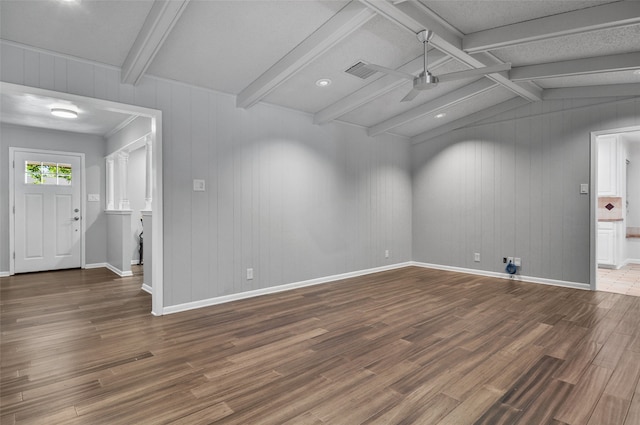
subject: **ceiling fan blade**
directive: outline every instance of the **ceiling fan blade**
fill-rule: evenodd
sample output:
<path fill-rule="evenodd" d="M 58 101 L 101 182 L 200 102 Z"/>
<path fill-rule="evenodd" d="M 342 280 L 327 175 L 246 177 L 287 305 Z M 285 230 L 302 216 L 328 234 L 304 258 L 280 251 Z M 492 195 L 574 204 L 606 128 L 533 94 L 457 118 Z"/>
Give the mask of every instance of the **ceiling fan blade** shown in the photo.
<path fill-rule="evenodd" d="M 400 101 L 403 102 L 410 101 L 414 99 L 420 92 L 420 90 L 413 89 Z"/>
<path fill-rule="evenodd" d="M 399 71 L 378 65 L 372 64 L 365 64 L 364 67 L 372 70 L 407 79 L 412 81 L 415 77 L 411 74 Z"/>
<path fill-rule="evenodd" d="M 452 81 L 462 79 L 499 72 L 506 71 L 511 69 L 511 64 L 509 63 L 502 64 L 486 67 L 479 68 L 445 74 L 439 75 L 437 77 L 440 82 Z"/>

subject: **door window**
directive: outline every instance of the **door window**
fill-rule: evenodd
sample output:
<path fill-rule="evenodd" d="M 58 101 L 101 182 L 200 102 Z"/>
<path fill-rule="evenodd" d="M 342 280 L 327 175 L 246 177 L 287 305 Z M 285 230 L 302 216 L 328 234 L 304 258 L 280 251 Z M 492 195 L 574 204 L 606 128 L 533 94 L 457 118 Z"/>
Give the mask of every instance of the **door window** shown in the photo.
<path fill-rule="evenodd" d="M 72 182 L 72 168 L 71 164 L 44 162 L 28 160 L 25 163 L 25 176 L 24 183 L 27 184 L 46 185 L 71 186 Z"/>

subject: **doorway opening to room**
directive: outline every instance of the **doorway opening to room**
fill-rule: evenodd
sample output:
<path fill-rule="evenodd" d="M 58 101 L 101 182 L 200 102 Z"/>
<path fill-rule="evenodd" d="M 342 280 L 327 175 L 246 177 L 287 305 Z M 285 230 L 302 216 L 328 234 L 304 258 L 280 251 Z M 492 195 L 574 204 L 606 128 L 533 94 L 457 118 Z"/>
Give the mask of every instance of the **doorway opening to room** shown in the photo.
<path fill-rule="evenodd" d="M 129 236 L 143 216 L 145 220 L 144 242 L 144 290 L 152 294 L 151 314 L 163 315 L 163 271 L 162 180 L 162 111 L 143 107 L 14 84 L 0 82 L 3 104 L 26 102 L 30 108 L 13 108 L 23 112 L 12 114 L 10 107 L 3 108 L 3 122 L 29 131 L 50 132 L 72 136 L 76 134 L 70 126 L 56 128 L 48 115 L 50 103 L 77 106 L 76 115 L 82 113 L 95 119 L 89 126 L 97 126 L 97 116 L 119 120 L 110 134 L 123 133 L 122 129 L 133 121 L 143 121 L 148 124 L 144 135 L 136 140 L 137 146 L 127 142 L 120 145 L 103 135 L 106 144 L 105 152 L 118 154 L 104 157 L 98 151 L 91 154 L 99 160 L 90 166 L 84 163 L 81 153 L 76 160 L 68 148 L 63 152 L 40 152 L 36 150 L 50 149 L 43 139 L 34 138 L 34 146 L 21 145 L 12 151 L 6 163 L 13 172 L 14 153 L 22 152 L 16 162 L 16 171 L 11 173 L 12 179 L 29 181 L 17 190 L 10 184 L 10 200 L 2 213 L 9 216 L 9 275 L 27 271 L 50 270 L 58 268 L 87 268 L 117 264 L 117 253 L 122 262 L 121 270 L 130 270 L 133 261 L 131 243 Z M 102 242 L 110 249 L 115 246 L 129 247 L 129 258 L 119 252 L 107 255 L 103 263 L 87 261 L 83 252 L 93 252 L 92 244 L 82 239 L 85 230 L 89 234 L 89 226 L 85 229 L 84 216 L 88 209 L 103 216 L 108 228 L 111 224 L 129 232 L 114 244 L 112 240 L 118 232 L 109 232 Z M 134 148 L 147 147 L 143 155 L 147 160 L 143 206 L 144 211 L 138 211 L 134 219 L 124 184 L 127 174 L 127 155 Z M 37 264 L 12 257 L 17 248 L 32 255 L 26 255 L 24 260 L 39 257 L 48 264 Z M 38 216 L 39 204 L 50 203 L 46 211 L 54 212 Z M 45 239 L 45 227 L 55 229 L 59 230 Z M 113 180 L 118 172 L 124 173 L 124 179 L 114 181 L 119 185 L 116 189 Z M 58 210 L 71 210 L 69 218 L 54 213 Z M 42 225 L 42 232 L 30 224 L 29 220 Z M 90 176 L 95 187 L 84 188 Z M 39 255 L 40 251 L 53 252 L 49 257 Z M 41 113 L 34 110 L 41 106 L 47 111 Z M 22 232 L 20 241 L 15 237 L 18 231 Z M 28 243 L 28 249 L 18 243 Z M 131 117 L 123 122 L 121 116 Z M 60 158 L 68 153 L 70 157 Z"/>
<path fill-rule="evenodd" d="M 592 289 L 629 295 L 640 296 L 640 126 L 592 133 L 592 238 L 591 279 L 595 284 Z"/>

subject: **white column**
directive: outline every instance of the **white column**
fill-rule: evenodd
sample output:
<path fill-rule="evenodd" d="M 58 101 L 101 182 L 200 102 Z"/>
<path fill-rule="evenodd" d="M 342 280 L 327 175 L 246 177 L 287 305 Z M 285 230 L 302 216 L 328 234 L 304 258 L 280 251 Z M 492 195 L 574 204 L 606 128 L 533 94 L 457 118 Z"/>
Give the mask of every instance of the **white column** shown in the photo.
<path fill-rule="evenodd" d="M 114 160 L 113 156 L 107 156 L 106 159 L 106 210 L 115 210 L 114 193 Z"/>
<path fill-rule="evenodd" d="M 118 169 L 119 173 L 118 177 L 119 197 L 119 210 L 130 210 L 130 203 L 128 199 L 127 191 L 128 179 L 128 160 L 129 156 L 128 152 L 120 151 L 118 154 Z"/>
<path fill-rule="evenodd" d="M 148 211 L 152 211 L 152 180 L 151 176 L 152 170 L 152 141 L 151 137 L 147 137 L 147 140 L 145 145 L 146 153 L 145 165 L 146 170 L 145 175 L 145 203 L 144 210 Z"/>

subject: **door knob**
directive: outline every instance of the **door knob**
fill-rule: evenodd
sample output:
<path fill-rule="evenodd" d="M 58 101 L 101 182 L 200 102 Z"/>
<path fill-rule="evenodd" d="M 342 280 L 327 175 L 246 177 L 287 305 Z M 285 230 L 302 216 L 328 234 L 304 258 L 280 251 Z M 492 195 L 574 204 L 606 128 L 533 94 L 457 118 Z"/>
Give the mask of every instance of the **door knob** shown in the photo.
<path fill-rule="evenodd" d="M 75 216 L 74 219 L 76 221 L 78 221 L 80 218 L 77 216 Z"/>
<path fill-rule="evenodd" d="M 76 208 L 75 207 L 74 212 L 78 213 L 76 212 L 79 212 L 79 210 L 80 209 Z"/>

